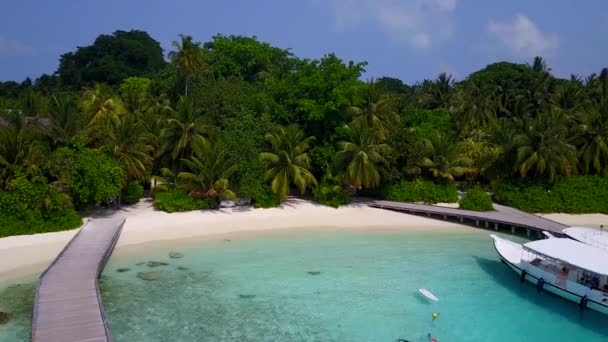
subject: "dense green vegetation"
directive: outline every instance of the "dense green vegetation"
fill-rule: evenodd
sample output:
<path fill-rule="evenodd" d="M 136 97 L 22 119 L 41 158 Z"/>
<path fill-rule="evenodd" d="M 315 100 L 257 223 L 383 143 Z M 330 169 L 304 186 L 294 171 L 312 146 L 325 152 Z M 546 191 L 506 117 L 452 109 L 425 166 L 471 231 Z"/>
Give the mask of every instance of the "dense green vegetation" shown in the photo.
<path fill-rule="evenodd" d="M 387 187 L 385 195 L 387 199 L 396 201 L 417 202 L 422 202 L 431 204 L 440 203 L 454 203 L 458 201 L 458 193 L 456 188 L 453 183 L 442 181 L 437 182 L 419 179 L 412 181 L 403 180 L 396 184 L 390 185 Z"/>
<path fill-rule="evenodd" d="M 488 193 L 477 187 L 471 189 L 467 192 L 465 197 L 459 201 L 459 207 L 463 209 L 479 211 L 488 211 L 493 210 L 493 204 L 491 196 Z"/>
<path fill-rule="evenodd" d="M 62 55 L 57 72 L 21 82 L 0 82 L 0 189 L 3 235 L 69 228 L 78 224 L 73 211 L 91 208 L 110 200 L 133 203 L 152 179 L 162 181 L 161 191 L 153 189 L 156 207 L 169 211 L 215 207 L 222 198 L 250 198 L 256 207 L 274 206 L 291 194 L 312 193 L 320 202 L 335 206 L 348 202 L 349 195 L 374 191 L 392 199 L 431 202 L 456 202 L 456 187 L 466 190 L 476 183 L 487 189 L 493 184 L 498 201 L 531 211 L 606 212 L 606 175 L 608 171 L 608 68 L 586 77 L 556 78 L 541 57 L 528 64 L 494 63 L 458 81 L 446 74 L 411 85 L 390 77 L 361 81 L 367 63 L 342 60 L 332 52 L 318 59 L 301 59 L 286 50 L 259 41 L 254 37 L 216 35 L 209 42 L 199 43 L 192 36 L 181 35 L 165 58 L 159 43 L 142 31 L 119 31 L 98 37 L 93 44 Z M 25 203 L 13 199 L 34 190 L 40 200 Z"/>
<path fill-rule="evenodd" d="M 496 199 L 503 203 L 525 211 L 541 213 L 561 212 L 570 213 L 608 213 L 608 178 L 596 175 L 588 175 L 584 176 L 575 176 L 568 178 L 558 178 L 555 183 L 541 182 L 533 183 L 527 180 L 507 181 L 499 182 L 494 186 Z"/>

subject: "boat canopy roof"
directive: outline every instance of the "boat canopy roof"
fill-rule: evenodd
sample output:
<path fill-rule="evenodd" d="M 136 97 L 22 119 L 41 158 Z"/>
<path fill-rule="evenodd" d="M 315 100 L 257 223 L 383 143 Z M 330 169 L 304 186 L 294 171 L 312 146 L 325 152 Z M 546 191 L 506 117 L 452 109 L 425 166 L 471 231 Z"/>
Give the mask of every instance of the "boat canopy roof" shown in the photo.
<path fill-rule="evenodd" d="M 525 250 L 565 263 L 573 267 L 589 271 L 598 275 L 608 275 L 608 252 L 598 248 L 590 246 L 574 240 L 566 238 L 553 238 L 529 242 L 523 245 Z"/>
<path fill-rule="evenodd" d="M 570 227 L 563 230 L 562 232 L 571 238 L 589 245 L 603 249 L 608 251 L 608 231 L 603 231 L 598 229 L 587 227 Z"/>

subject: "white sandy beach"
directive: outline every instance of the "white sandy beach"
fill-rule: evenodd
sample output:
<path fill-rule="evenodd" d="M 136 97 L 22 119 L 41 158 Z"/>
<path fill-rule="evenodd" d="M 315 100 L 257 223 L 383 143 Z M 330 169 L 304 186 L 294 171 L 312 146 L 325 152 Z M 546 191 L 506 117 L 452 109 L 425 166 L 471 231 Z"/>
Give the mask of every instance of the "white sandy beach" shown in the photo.
<path fill-rule="evenodd" d="M 452 223 L 384 210 L 371 208 L 355 204 L 337 209 L 315 204 L 301 200 L 290 200 L 279 208 L 267 209 L 228 209 L 168 214 L 154 209 L 148 199 L 138 204 L 109 213 L 109 216 L 126 217 L 127 219 L 117 246 L 117 253 L 133 248 L 137 245 L 152 243 L 174 242 L 180 240 L 211 238 L 229 234 L 255 234 L 263 231 L 312 228 L 321 229 L 335 228 L 352 229 L 395 229 L 411 231 L 439 231 L 464 232 L 473 228 Z M 77 232 L 77 229 L 69 231 L 22 236 L 15 236 L 0 239 L 0 281 L 37 273 L 43 270 Z M 541 216 L 570 225 L 581 225 L 597 227 L 601 224 L 608 224 L 608 215 L 586 215 L 549 214 Z"/>
<path fill-rule="evenodd" d="M 116 248 L 118 252 L 132 246 L 156 242 L 192 239 L 243 233 L 251 234 L 256 232 L 295 229 L 317 228 L 324 229 L 332 228 L 359 229 L 396 229 L 412 231 L 466 231 L 472 228 L 456 224 L 373 208 L 355 204 L 337 209 L 315 204 L 301 200 L 290 200 L 279 208 L 265 209 L 226 209 L 211 211 L 198 211 L 168 214 L 154 209 L 149 201 L 143 201 L 136 205 L 113 212 L 110 216 L 123 217 L 127 219 Z M 7 237 L 0 239 L 0 281 L 42 271 L 70 240 L 78 230 L 22 236 Z"/>

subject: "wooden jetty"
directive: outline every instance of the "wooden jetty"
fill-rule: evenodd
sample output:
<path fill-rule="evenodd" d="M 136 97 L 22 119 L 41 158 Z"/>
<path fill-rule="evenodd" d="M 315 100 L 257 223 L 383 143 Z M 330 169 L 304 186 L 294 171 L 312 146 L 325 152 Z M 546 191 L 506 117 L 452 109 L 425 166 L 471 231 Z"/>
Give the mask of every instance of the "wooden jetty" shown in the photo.
<path fill-rule="evenodd" d="M 510 229 L 513 234 L 519 229 L 525 229 L 526 235 L 531 238 L 532 232 L 536 232 L 540 238 L 543 230 L 557 236 L 563 236 L 562 230 L 569 227 L 560 223 L 547 219 L 506 206 L 494 204 L 494 210 L 485 212 L 481 212 L 440 206 L 382 200 L 366 199 L 360 199 L 357 201 L 371 207 L 385 209 L 403 212 L 410 214 L 426 216 L 431 218 L 447 220 L 455 220 L 463 224 L 471 225 L 479 227 L 492 228 L 496 230 L 503 229 Z"/>
<path fill-rule="evenodd" d="M 125 219 L 107 218 L 95 218 L 86 223 L 61 252 L 51 264 L 41 275 L 36 289 L 32 325 L 31 342 L 73 342 L 77 341 L 98 342 L 107 342 L 112 339 L 107 325 L 99 291 L 98 278 L 120 235 Z"/>

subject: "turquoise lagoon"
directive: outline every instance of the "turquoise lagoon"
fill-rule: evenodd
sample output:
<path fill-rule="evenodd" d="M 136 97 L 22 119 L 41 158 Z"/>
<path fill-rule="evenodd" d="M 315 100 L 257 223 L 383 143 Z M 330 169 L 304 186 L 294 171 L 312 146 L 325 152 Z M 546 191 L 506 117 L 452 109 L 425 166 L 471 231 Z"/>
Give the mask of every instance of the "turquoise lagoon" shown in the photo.
<path fill-rule="evenodd" d="M 486 231 L 472 229 L 466 232 L 332 231 L 296 231 L 264 234 L 257 237 L 238 237 L 152 248 L 142 254 L 117 255 L 111 258 L 103 274 L 101 284 L 103 299 L 114 341 L 394 341 L 401 338 L 414 342 L 427 341 L 429 333 L 440 341 L 488 342 L 545 341 L 608 341 L 608 317 L 589 311 L 579 312 L 577 305 L 546 293 L 539 293 L 532 285 L 519 283 L 519 277 L 498 260 Z M 0 294 L 0 310 L 9 309 L 15 312 L 14 320 L 0 327 L 0 341 L 27 341 L 33 284 L 4 288 Z M 416 292 L 421 287 L 427 288 L 441 299 L 436 303 L 429 303 Z M 150 267 L 140 263 L 150 261 L 165 262 L 169 265 Z M 184 257 L 173 259 L 167 255 L 171 251 L 183 253 Z M 144 280 L 136 276 L 141 271 L 146 276 L 155 280 Z M 431 319 L 433 311 L 440 314 L 436 320 Z M 125 272 L 116 272 L 120 268 L 130 268 Z"/>

